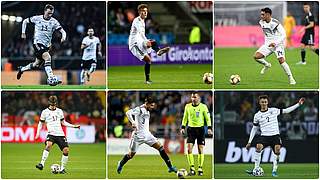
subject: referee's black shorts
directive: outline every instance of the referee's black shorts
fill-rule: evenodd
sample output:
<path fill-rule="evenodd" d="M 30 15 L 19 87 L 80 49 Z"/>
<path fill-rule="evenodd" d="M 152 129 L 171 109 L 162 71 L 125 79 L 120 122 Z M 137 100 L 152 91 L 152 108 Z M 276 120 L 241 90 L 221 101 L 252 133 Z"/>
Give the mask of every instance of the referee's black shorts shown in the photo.
<path fill-rule="evenodd" d="M 200 145 L 205 145 L 205 132 L 204 127 L 188 127 L 187 130 L 187 143 L 190 143 L 195 144 L 195 140 L 197 140 L 197 144 Z"/>
<path fill-rule="evenodd" d="M 301 43 L 305 45 L 309 45 L 313 46 L 314 44 L 314 33 L 307 32 L 305 33 L 304 34 L 301 40 Z"/>
<path fill-rule="evenodd" d="M 268 136 L 262 136 L 258 137 L 257 141 L 255 142 L 258 144 L 262 144 L 263 146 L 263 148 L 265 148 L 269 146 L 274 150 L 275 145 L 282 145 L 282 143 L 279 133 L 278 135 Z"/>

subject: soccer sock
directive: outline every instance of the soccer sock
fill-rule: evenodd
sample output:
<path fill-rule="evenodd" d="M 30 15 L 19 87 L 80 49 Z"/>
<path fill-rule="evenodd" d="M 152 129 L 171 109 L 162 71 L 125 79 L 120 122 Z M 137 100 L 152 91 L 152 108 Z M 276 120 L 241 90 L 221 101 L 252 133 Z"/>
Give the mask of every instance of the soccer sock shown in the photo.
<path fill-rule="evenodd" d="M 163 147 L 160 147 L 159 151 L 160 155 L 165 162 L 168 168 L 171 168 L 172 166 L 171 162 L 168 156 Z"/>
<path fill-rule="evenodd" d="M 46 160 L 49 154 L 49 151 L 45 150 L 43 150 L 42 158 L 40 164 L 42 164 L 44 166 Z"/>
<path fill-rule="evenodd" d="M 85 71 L 86 70 L 82 69 L 80 75 L 80 80 L 81 84 L 83 84 L 85 80 L 84 81 L 85 77 Z"/>
<path fill-rule="evenodd" d="M 279 159 L 279 155 L 274 155 L 273 166 L 273 171 L 275 171 L 276 172 L 278 167 Z"/>
<path fill-rule="evenodd" d="M 152 41 L 151 44 L 153 46 L 151 46 L 154 51 L 158 52 L 159 50 L 159 48 L 156 42 L 157 41 Z"/>
<path fill-rule="evenodd" d="M 144 68 L 145 72 L 145 76 L 147 82 L 148 81 L 150 80 L 150 68 L 151 64 L 147 63 L 145 63 L 145 70 Z"/>
<path fill-rule="evenodd" d="M 187 157 L 188 163 L 190 167 L 194 167 L 194 157 L 192 153 L 191 154 L 187 154 Z"/>
<path fill-rule="evenodd" d="M 202 168 L 204 161 L 204 154 L 198 154 L 198 164 L 199 168 Z"/>
<path fill-rule="evenodd" d="M 257 152 L 257 150 L 254 155 L 255 167 L 256 168 L 260 166 L 261 156 L 261 152 Z"/>
<path fill-rule="evenodd" d="M 315 52 L 318 56 L 319 54 L 319 49 L 315 49 Z"/>
<path fill-rule="evenodd" d="M 96 69 L 96 64 L 94 63 L 92 64 L 91 65 L 89 72 L 90 74 L 94 72 Z"/>
<path fill-rule="evenodd" d="M 21 68 L 21 70 L 22 72 L 27 71 L 32 69 L 33 65 L 33 63 L 31 63 Z"/>
<path fill-rule="evenodd" d="M 124 165 L 127 161 L 131 159 L 127 153 L 126 156 L 125 154 L 123 158 L 120 162 L 121 167 L 124 166 Z"/>
<path fill-rule="evenodd" d="M 269 64 L 266 60 L 262 58 L 263 59 L 256 59 L 257 62 L 264 65 L 265 66 Z"/>
<path fill-rule="evenodd" d="M 62 171 L 65 167 L 68 161 L 68 156 L 62 155 L 61 162 L 61 169 Z"/>
<path fill-rule="evenodd" d="M 301 49 L 301 58 L 302 62 L 306 62 L 305 61 L 306 52 L 305 49 Z"/>
<path fill-rule="evenodd" d="M 47 75 L 47 77 L 49 77 L 53 76 L 53 72 L 51 66 L 45 66 L 45 71 Z"/>
<path fill-rule="evenodd" d="M 285 62 L 284 61 L 281 65 L 286 74 L 290 77 L 291 75 L 292 77 L 292 75 L 289 65 Z"/>

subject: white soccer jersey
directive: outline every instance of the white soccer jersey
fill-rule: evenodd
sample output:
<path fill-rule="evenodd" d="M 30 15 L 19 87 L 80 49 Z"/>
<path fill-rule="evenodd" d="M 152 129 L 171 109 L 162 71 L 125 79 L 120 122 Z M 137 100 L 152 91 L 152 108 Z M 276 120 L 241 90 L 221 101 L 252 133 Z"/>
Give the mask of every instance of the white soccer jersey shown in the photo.
<path fill-rule="evenodd" d="M 29 22 L 34 24 L 35 25 L 34 36 L 34 44 L 35 44 L 39 43 L 44 45 L 47 47 L 51 46 L 51 41 L 53 32 L 56 30 L 60 29 L 61 27 L 60 23 L 54 18 L 52 17 L 48 20 L 44 19 L 43 16 L 44 15 L 36 15 L 38 16 L 33 16 L 29 18 Z"/>
<path fill-rule="evenodd" d="M 45 121 L 48 130 L 48 134 L 55 136 L 65 136 L 65 135 L 62 128 L 61 124 L 61 120 L 65 119 L 64 118 L 64 115 L 62 110 L 58 108 L 57 108 L 54 110 L 50 110 L 47 108 L 41 112 L 40 120 Z"/>
<path fill-rule="evenodd" d="M 90 36 L 86 36 L 82 41 L 82 44 L 89 45 L 88 47 L 83 50 L 82 60 L 92 60 L 90 59 L 96 60 L 96 56 L 97 48 L 98 44 L 100 44 L 100 42 L 99 38 L 98 38 L 94 36 L 91 38 L 88 37 Z"/>
<path fill-rule="evenodd" d="M 139 16 L 135 18 L 132 23 L 129 38 L 129 50 L 131 50 L 135 44 L 140 43 L 148 39 L 146 38 L 145 33 L 145 24 L 144 20 L 139 17 L 141 16 Z"/>
<path fill-rule="evenodd" d="M 278 121 L 277 116 L 281 114 L 282 112 L 282 110 L 277 108 L 268 108 L 268 110 L 264 112 L 258 111 L 254 116 L 253 124 L 260 127 L 262 137 L 263 136 L 271 136 L 275 135 L 280 134 Z"/>
<path fill-rule="evenodd" d="M 269 44 L 274 43 L 277 45 L 284 45 L 285 43 L 286 34 L 284 29 L 280 22 L 277 20 L 273 18 L 271 18 L 271 20 L 269 23 L 260 19 L 259 23 L 265 36 L 265 45 L 271 45 Z"/>
<path fill-rule="evenodd" d="M 149 126 L 150 112 L 142 105 L 137 107 L 133 109 L 132 110 L 132 114 L 136 123 L 136 133 L 138 134 L 142 134 L 149 133 Z"/>

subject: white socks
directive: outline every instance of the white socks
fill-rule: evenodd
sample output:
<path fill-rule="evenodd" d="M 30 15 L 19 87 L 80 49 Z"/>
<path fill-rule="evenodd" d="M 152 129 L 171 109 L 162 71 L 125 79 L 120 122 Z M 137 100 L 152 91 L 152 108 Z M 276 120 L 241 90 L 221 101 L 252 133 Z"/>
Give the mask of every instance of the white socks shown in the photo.
<path fill-rule="evenodd" d="M 96 69 L 96 63 L 92 63 L 89 71 L 90 74 L 94 72 Z"/>
<path fill-rule="evenodd" d="M 49 154 L 49 151 L 45 150 L 43 150 L 42 158 L 40 163 L 44 166 L 46 160 Z"/>
<path fill-rule="evenodd" d="M 82 68 L 80 75 L 80 80 L 81 84 L 83 84 L 85 80 L 85 72 L 87 72 L 83 69 Z"/>
<path fill-rule="evenodd" d="M 259 167 L 260 166 L 261 158 L 261 152 L 255 152 L 254 157 L 255 164 L 255 168 Z"/>
<path fill-rule="evenodd" d="M 265 59 L 261 58 L 262 59 L 256 59 L 257 62 L 264 65 L 265 66 L 267 66 L 269 64 Z"/>
<path fill-rule="evenodd" d="M 65 167 L 68 161 L 68 156 L 62 155 L 61 162 L 61 169 L 62 171 Z"/>
<path fill-rule="evenodd" d="M 290 77 L 292 77 L 292 74 L 290 68 L 286 62 L 283 62 L 281 65 L 286 74 Z"/>
<path fill-rule="evenodd" d="M 21 70 L 22 72 L 26 71 L 31 70 L 31 63 L 21 68 Z"/>
<path fill-rule="evenodd" d="M 274 153 L 273 167 L 273 170 L 271 171 L 276 172 L 277 171 L 279 160 L 279 155 L 275 155 Z"/>
<path fill-rule="evenodd" d="M 52 70 L 51 66 L 45 66 L 45 71 L 47 75 L 47 77 L 50 77 L 54 75 Z"/>

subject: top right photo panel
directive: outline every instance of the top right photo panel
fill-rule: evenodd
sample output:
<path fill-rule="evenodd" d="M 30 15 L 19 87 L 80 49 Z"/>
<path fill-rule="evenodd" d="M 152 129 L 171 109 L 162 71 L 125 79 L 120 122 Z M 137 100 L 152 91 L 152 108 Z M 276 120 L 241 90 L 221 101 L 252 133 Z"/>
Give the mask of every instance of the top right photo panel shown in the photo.
<path fill-rule="evenodd" d="M 316 1 L 293 1 L 261 2 L 248 1 L 230 2 L 214 1 L 214 75 L 215 79 L 214 84 L 215 89 L 318 89 L 319 85 L 319 3 Z"/>

